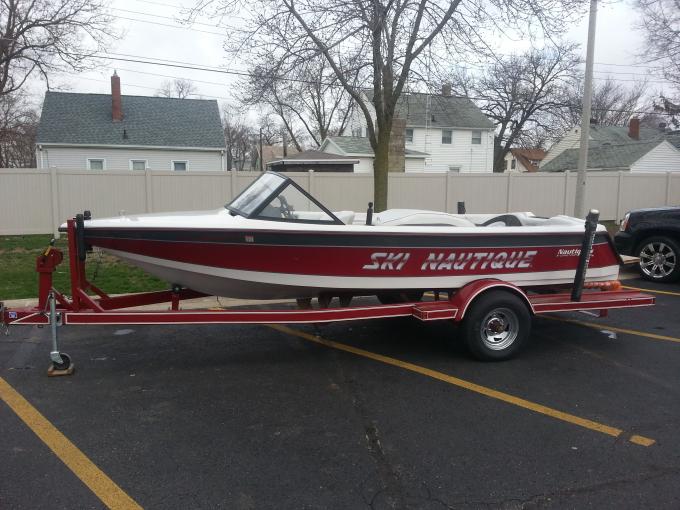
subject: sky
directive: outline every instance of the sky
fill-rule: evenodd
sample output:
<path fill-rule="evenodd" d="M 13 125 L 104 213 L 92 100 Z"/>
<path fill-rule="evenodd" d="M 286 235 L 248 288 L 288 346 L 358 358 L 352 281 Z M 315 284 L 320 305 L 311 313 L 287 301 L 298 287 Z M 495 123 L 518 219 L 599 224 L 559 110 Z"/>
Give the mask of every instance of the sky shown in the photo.
<path fill-rule="evenodd" d="M 202 25 L 184 26 L 178 21 L 183 18 L 183 9 L 193 4 L 189 0 L 111 0 L 110 12 L 114 19 L 115 27 L 123 36 L 112 43 L 109 52 L 124 58 L 144 57 L 185 62 L 200 66 L 221 67 L 234 70 L 243 70 L 243 63 L 230 61 L 222 46 L 229 35 L 225 29 L 210 26 L 210 20 L 201 20 Z M 52 76 L 50 85 L 52 89 L 77 92 L 110 93 L 110 76 L 115 69 L 121 78 L 123 95 L 155 95 L 164 81 L 185 77 L 193 81 L 199 93 L 205 98 L 228 102 L 232 99 L 238 85 L 238 77 L 206 71 L 187 70 L 132 62 L 108 61 L 96 70 L 78 74 L 63 74 Z M 628 1 L 601 3 L 598 10 L 595 55 L 595 80 L 602 80 L 609 76 L 627 84 L 647 77 L 650 89 L 659 89 L 664 85 L 658 78 L 648 77 L 649 72 L 637 55 L 641 54 L 642 34 L 632 26 L 637 14 Z M 584 57 L 589 19 L 585 17 L 567 31 L 566 38 L 581 44 Z M 31 83 L 31 92 L 39 101 L 46 88 L 45 83 L 36 80 Z M 237 27 L 240 20 L 232 19 L 224 22 Z M 513 48 L 513 43 L 507 42 L 507 48 Z"/>

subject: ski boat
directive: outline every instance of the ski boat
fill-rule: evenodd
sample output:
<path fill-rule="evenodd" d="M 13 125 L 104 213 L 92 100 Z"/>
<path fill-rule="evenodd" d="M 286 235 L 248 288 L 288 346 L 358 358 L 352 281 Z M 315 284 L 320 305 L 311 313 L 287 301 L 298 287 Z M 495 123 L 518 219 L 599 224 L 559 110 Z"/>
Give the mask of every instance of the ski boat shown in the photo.
<path fill-rule="evenodd" d="M 100 219 L 89 219 L 84 222 L 84 241 L 128 262 L 169 283 L 210 295 L 253 299 L 306 298 L 347 295 L 377 295 L 386 300 L 415 299 L 425 290 L 451 291 L 479 278 L 499 279 L 525 289 L 572 284 L 584 235 L 584 220 L 561 215 L 549 218 L 538 217 L 530 213 L 492 214 L 453 214 L 421 210 L 394 209 L 376 213 L 332 212 L 285 175 L 267 171 L 222 209 L 212 211 L 130 215 Z M 585 282 L 617 280 L 619 259 L 605 227 L 597 226 Z"/>

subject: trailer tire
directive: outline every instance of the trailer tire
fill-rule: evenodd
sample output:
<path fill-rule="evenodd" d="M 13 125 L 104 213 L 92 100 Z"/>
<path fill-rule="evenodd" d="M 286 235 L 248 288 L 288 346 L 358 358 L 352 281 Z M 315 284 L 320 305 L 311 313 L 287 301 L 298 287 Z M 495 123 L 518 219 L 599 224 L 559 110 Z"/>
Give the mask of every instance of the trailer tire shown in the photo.
<path fill-rule="evenodd" d="M 483 361 L 499 361 L 508 359 L 516 355 L 525 345 L 530 337 L 531 323 L 531 315 L 525 302 L 514 293 L 502 290 L 490 290 L 473 301 L 466 313 L 461 325 L 460 330 L 471 354 L 476 358 Z"/>

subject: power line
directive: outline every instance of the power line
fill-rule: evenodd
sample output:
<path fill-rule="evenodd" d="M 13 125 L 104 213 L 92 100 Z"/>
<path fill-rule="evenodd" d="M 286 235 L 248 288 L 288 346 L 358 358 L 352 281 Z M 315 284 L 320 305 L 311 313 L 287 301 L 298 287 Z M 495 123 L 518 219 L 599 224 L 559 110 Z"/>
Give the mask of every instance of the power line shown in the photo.
<path fill-rule="evenodd" d="M 628 113 L 634 115 L 640 115 L 653 114 L 665 116 L 672 116 L 671 113 L 640 110 L 624 110 L 609 108 L 599 108 L 593 107 L 592 111 L 619 113 Z M 205 94 L 191 94 L 197 96 L 228 101 L 232 101 L 233 97 L 218 96 Z M 69 76 L 78 77 L 79 79 L 104 83 L 108 83 L 108 81 L 99 79 L 80 77 L 82 76 L 63 73 Z M 141 88 L 151 90 L 159 90 L 157 88 L 141 85 L 125 82 L 124 85 L 137 88 Z M 154 75 L 162 77 L 173 78 L 181 78 L 172 76 L 131 70 L 126 70 L 135 73 Z M 472 96 L 457 96 L 457 97 L 474 101 L 488 101 L 485 98 Z M 574 105 L 566 104 L 562 106 L 579 109 L 579 105 Z M 515 101 L 516 104 L 530 104 L 529 102 Z M 214 82 L 206 82 L 211 84 L 228 86 L 227 85 Z M 318 82 L 308 81 L 306 83 L 314 84 Z M 188 80 L 194 82 L 199 80 Z"/>

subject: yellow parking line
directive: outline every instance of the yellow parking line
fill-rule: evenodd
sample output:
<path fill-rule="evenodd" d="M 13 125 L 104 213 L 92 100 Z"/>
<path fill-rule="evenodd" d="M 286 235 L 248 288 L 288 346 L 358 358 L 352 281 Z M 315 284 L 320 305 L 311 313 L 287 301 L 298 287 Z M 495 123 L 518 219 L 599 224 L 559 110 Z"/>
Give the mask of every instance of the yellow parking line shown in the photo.
<path fill-rule="evenodd" d="M 642 292 L 658 294 L 667 295 L 680 296 L 680 292 L 667 291 L 655 290 L 630 286 L 622 286 L 622 288 L 632 290 L 642 291 Z"/>
<path fill-rule="evenodd" d="M 564 412 L 505 393 L 437 371 L 394 358 L 316 336 L 282 325 L 269 325 L 272 329 L 319 344 L 367 358 L 423 375 L 476 393 L 575 425 L 614 437 L 618 437 L 624 434 L 623 430 Z M 654 444 L 655 440 L 641 436 L 634 435 L 627 438 L 630 442 L 644 446 L 650 446 Z"/>
<path fill-rule="evenodd" d="M 108 508 L 113 509 L 129 510 L 142 508 L 112 480 L 104 473 L 48 420 L 7 382 L 0 376 L 0 399 L 6 403 L 14 412 L 58 457 Z"/>
<path fill-rule="evenodd" d="M 621 328 L 616 327 L 605 324 L 599 324 L 590 322 L 545 315 L 541 315 L 542 318 L 576 324 L 599 330 L 604 330 L 621 333 L 653 339 L 667 341 L 676 343 L 680 343 L 680 338 L 670 336 L 662 335 L 640 331 Z"/>

